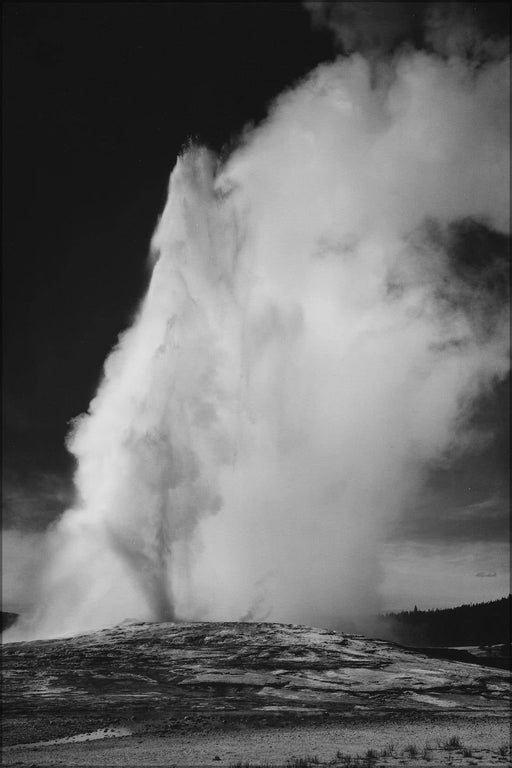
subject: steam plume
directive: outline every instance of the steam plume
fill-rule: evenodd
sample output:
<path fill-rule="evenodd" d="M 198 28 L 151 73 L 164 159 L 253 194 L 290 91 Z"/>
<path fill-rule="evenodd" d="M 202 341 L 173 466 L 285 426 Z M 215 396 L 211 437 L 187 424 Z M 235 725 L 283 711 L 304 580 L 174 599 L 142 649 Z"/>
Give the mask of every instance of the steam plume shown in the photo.
<path fill-rule="evenodd" d="M 7 637 L 59 634 L 104 626 L 128 617 L 154 619 L 220 619 L 259 618 L 327 624 L 336 616 L 378 609 L 379 551 L 387 526 L 401 516 L 418 493 L 429 467 L 463 447 L 466 421 L 479 394 L 508 373 L 507 307 L 490 292 L 454 273 L 448 250 L 454 223 L 474 218 L 501 232 L 509 232 L 508 59 L 473 69 L 457 57 L 444 61 L 434 55 L 407 52 L 381 67 L 376 80 L 372 65 L 359 55 L 321 67 L 276 101 L 266 122 L 246 135 L 238 148 L 223 164 L 204 148 L 189 148 L 179 159 L 171 177 L 168 201 L 153 238 L 155 263 L 149 289 L 135 320 L 106 361 L 104 378 L 87 414 L 77 421 L 68 444 L 77 461 L 76 502 L 51 531 L 38 615 Z"/>

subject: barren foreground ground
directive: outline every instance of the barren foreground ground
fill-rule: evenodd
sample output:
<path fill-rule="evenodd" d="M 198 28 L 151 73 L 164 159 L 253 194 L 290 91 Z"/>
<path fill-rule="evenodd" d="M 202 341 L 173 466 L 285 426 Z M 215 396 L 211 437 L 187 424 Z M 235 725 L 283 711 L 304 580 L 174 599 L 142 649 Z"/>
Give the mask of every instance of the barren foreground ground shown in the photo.
<path fill-rule="evenodd" d="M 3 765 L 233 766 L 239 763 L 304 766 L 323 763 L 335 766 L 493 766 L 510 764 L 508 678 L 505 671 L 426 657 L 385 642 L 297 626 L 269 624 L 196 623 L 192 624 L 133 624 L 69 639 L 5 644 L 3 651 Z"/>

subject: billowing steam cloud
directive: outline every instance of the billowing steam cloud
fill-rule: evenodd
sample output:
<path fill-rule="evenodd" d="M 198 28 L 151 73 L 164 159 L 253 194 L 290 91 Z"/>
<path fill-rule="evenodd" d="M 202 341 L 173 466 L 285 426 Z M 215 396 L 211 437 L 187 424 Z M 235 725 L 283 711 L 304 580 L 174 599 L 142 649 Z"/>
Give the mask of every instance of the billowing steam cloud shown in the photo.
<path fill-rule="evenodd" d="M 391 52 L 404 44 L 417 46 L 444 56 L 458 56 L 482 61 L 505 57 L 509 50 L 509 40 L 507 34 L 509 26 L 509 12 L 507 3 L 431 2 L 371 2 L 335 0 L 306 0 L 303 4 L 310 13 L 315 26 L 325 26 L 331 31 L 344 53 L 362 52 L 367 57 L 375 59 Z"/>
<path fill-rule="evenodd" d="M 388 524 L 400 517 L 418 492 L 429 467 L 464 446 L 466 419 L 478 394 L 508 373 L 508 322 L 505 306 L 484 282 L 466 280 L 449 257 L 455 222 L 473 217 L 503 233 L 509 230 L 508 59 L 472 68 L 456 57 L 448 60 L 418 52 L 401 54 L 378 70 L 358 55 L 319 67 L 302 84 L 277 99 L 265 124 L 247 133 L 240 147 L 222 164 L 203 148 L 190 148 L 180 157 L 171 177 L 168 201 L 153 238 L 155 264 L 148 292 L 134 321 L 106 362 L 104 378 L 87 414 L 77 421 L 68 445 L 77 460 L 76 502 L 51 531 L 39 613 L 18 634 L 48 636 L 113 624 L 127 617 L 153 619 L 270 619 L 331 625 L 335 617 L 378 608 L 379 550 Z"/>

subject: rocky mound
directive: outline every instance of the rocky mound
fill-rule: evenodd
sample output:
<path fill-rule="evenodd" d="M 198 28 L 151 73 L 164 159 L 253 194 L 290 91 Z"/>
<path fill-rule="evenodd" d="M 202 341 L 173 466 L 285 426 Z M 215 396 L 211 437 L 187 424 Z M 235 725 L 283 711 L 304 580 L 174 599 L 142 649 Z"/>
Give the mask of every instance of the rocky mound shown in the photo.
<path fill-rule="evenodd" d="M 72 638 L 4 644 L 3 651 L 3 686 L 4 744 L 33 742 L 113 726 L 157 734 L 186 729 L 197 730 L 231 726 L 280 725 L 344 719 L 422 717 L 445 714 L 504 715 L 508 712 L 508 675 L 504 671 L 428 657 L 387 642 L 301 626 L 264 623 L 226 623 L 144 624 L 125 625 Z"/>

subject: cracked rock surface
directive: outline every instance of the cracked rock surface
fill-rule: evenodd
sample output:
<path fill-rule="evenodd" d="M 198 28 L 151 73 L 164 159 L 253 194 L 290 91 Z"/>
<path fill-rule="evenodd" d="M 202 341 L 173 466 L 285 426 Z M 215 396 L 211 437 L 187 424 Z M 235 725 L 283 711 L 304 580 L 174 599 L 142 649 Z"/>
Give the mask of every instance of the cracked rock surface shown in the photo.
<path fill-rule="evenodd" d="M 508 676 L 505 671 L 431 658 L 387 642 L 302 626 L 267 623 L 133 623 L 70 638 L 5 644 L 3 648 L 3 696 L 4 744 L 31 743 L 106 728 L 129 728 L 130 733 L 162 734 L 191 731 L 209 733 L 212 729 L 275 726 L 345 721 L 441 716 L 506 716 L 509 710 Z"/>

